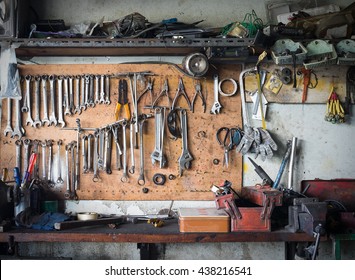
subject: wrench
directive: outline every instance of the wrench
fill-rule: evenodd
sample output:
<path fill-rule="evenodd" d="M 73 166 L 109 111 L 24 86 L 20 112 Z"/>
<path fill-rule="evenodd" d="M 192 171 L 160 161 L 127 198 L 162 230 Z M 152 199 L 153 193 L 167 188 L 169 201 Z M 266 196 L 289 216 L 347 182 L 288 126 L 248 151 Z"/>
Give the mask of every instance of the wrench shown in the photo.
<path fill-rule="evenodd" d="M 88 172 L 93 172 L 92 161 L 92 139 L 94 136 L 93 134 L 89 134 L 87 138 L 88 139 L 87 148 L 87 164 Z"/>
<path fill-rule="evenodd" d="M 66 191 L 64 195 L 65 198 L 68 199 L 72 197 L 70 181 L 70 172 L 69 157 L 69 153 L 71 150 L 71 143 L 70 143 L 65 146 L 65 150 L 66 166 L 67 175 L 66 180 Z"/>
<path fill-rule="evenodd" d="M 87 148 L 87 141 L 88 143 L 87 139 L 88 139 L 86 135 L 83 135 L 82 138 L 82 151 L 83 167 L 83 172 L 86 173 L 88 172 L 88 165 Z"/>
<path fill-rule="evenodd" d="M 76 192 L 78 185 L 78 177 L 76 172 L 78 161 L 76 161 L 76 154 L 75 149 L 77 149 L 77 142 L 75 141 L 73 141 L 71 147 L 71 180 L 73 188 L 72 193 L 72 198 L 76 200 L 78 199 Z"/>
<path fill-rule="evenodd" d="M 82 111 L 86 110 L 87 106 L 86 108 L 85 97 L 85 78 L 86 77 L 82 76 L 80 78 L 80 93 L 81 97 L 80 106 L 80 110 Z"/>
<path fill-rule="evenodd" d="M 20 139 L 25 135 L 25 131 L 23 127 L 22 126 L 22 118 L 20 106 L 20 100 L 18 99 L 16 100 L 15 101 L 15 117 L 16 115 L 15 125 L 12 133 L 11 138 L 13 138 L 16 136 Z"/>
<path fill-rule="evenodd" d="M 104 83 L 105 75 L 101 75 L 100 78 L 100 94 L 99 92 L 100 97 L 99 102 L 100 104 L 104 104 L 105 102 L 105 98 Z"/>
<path fill-rule="evenodd" d="M 36 139 L 32 141 L 33 148 L 33 152 L 37 155 L 37 158 L 39 158 L 39 152 L 38 148 L 40 141 Z M 33 178 L 38 179 L 39 179 L 39 166 L 38 162 L 40 161 L 36 160 L 33 173 Z"/>
<path fill-rule="evenodd" d="M 186 110 L 181 110 L 180 113 L 181 124 L 182 130 L 182 153 L 178 160 L 179 164 L 179 175 L 182 176 L 183 170 L 192 168 L 191 167 L 191 162 L 193 158 L 188 149 L 187 127 L 187 114 Z"/>
<path fill-rule="evenodd" d="M 12 123 L 12 100 L 13 99 L 9 98 L 7 100 L 7 123 L 4 132 L 4 134 L 6 137 L 9 132 L 12 136 L 13 130 L 11 125 Z"/>
<path fill-rule="evenodd" d="M 78 113 L 80 115 L 82 111 L 81 112 L 80 103 L 80 77 L 81 76 L 77 75 L 75 77 L 74 89 L 75 97 L 76 102 L 77 102 L 75 107 L 74 114 Z"/>
<path fill-rule="evenodd" d="M 90 79 L 89 75 L 85 75 L 85 107 L 88 108 L 89 106 L 89 87 Z"/>
<path fill-rule="evenodd" d="M 100 103 L 99 99 L 99 95 L 100 79 L 100 75 L 95 75 L 95 101 L 94 99 L 95 104 L 99 104 Z"/>
<path fill-rule="evenodd" d="M 53 141 L 51 140 L 47 140 L 46 144 L 47 144 L 49 152 L 48 161 L 48 173 L 47 177 L 48 183 L 50 186 L 53 186 L 52 181 L 52 154 L 53 148 L 52 150 L 53 145 Z"/>
<path fill-rule="evenodd" d="M 89 75 L 89 94 L 88 103 L 89 107 L 95 108 L 93 107 L 95 107 L 94 96 L 94 77 L 93 75 Z"/>
<path fill-rule="evenodd" d="M 70 106 L 69 87 L 68 82 L 69 84 L 69 78 L 66 76 L 65 75 L 63 80 L 64 84 L 64 92 L 65 106 L 65 110 L 64 115 L 72 115 L 71 111 L 70 110 Z"/>
<path fill-rule="evenodd" d="M 105 132 L 105 169 L 107 174 L 112 174 L 111 164 L 112 146 L 112 137 L 111 130 L 109 127 Z"/>
<path fill-rule="evenodd" d="M 105 100 L 105 104 L 109 105 L 111 103 L 110 98 L 110 77 L 111 76 L 107 75 L 105 77 L 105 89 L 106 95 Z"/>
<path fill-rule="evenodd" d="M 72 116 L 73 113 L 75 108 L 74 107 L 74 100 L 73 83 L 73 76 L 69 76 L 68 78 L 69 84 L 69 109 Z"/>
<path fill-rule="evenodd" d="M 58 140 L 57 143 L 57 153 L 58 151 L 57 158 L 57 163 L 58 167 L 57 165 L 58 171 L 58 177 L 56 181 L 56 183 L 61 185 L 62 183 L 63 185 L 64 181 L 62 178 L 61 173 L 61 163 L 60 150 L 61 150 L 60 148 L 62 144 L 62 140 Z"/>
<path fill-rule="evenodd" d="M 214 101 L 213 105 L 211 109 L 211 114 L 219 114 L 222 107 L 222 106 L 219 102 L 219 97 L 218 80 L 218 76 L 217 74 L 213 76 L 214 80 Z"/>
<path fill-rule="evenodd" d="M 29 164 L 30 150 L 31 141 L 30 139 L 26 139 L 23 141 L 24 149 L 24 168 L 23 175 L 24 173 L 27 169 Z"/>
<path fill-rule="evenodd" d="M 17 140 L 15 141 L 16 149 L 16 168 L 17 166 L 20 172 L 22 171 L 21 168 L 22 167 L 21 162 L 22 158 L 21 157 L 21 150 L 22 142 L 21 140 Z"/>
<path fill-rule="evenodd" d="M 104 131 L 102 130 L 100 130 L 99 135 L 99 143 L 98 160 L 98 168 L 101 170 L 105 169 L 104 168 L 104 146 L 105 140 L 104 142 L 105 136 Z"/>
<path fill-rule="evenodd" d="M 63 76 L 59 76 L 57 80 L 58 86 L 58 123 L 62 125 L 62 128 L 66 126 L 66 124 L 63 118 L 63 82 Z"/>
<path fill-rule="evenodd" d="M 139 141 L 140 159 L 140 172 L 137 183 L 141 186 L 145 185 L 144 168 L 144 155 L 143 136 L 143 126 L 146 119 L 144 114 L 143 117 L 140 121 L 139 119 Z"/>
<path fill-rule="evenodd" d="M 40 128 L 42 125 L 42 123 L 40 119 L 40 87 L 39 89 L 40 83 L 40 78 L 39 76 L 35 76 L 34 81 L 35 100 L 35 118 L 33 123 L 33 127 L 37 128 L 37 124 Z"/>
<path fill-rule="evenodd" d="M 123 174 L 120 181 L 124 183 L 128 181 L 127 166 L 127 157 L 126 159 L 127 153 L 126 136 L 126 130 L 127 122 L 125 119 L 122 123 L 122 129 L 123 147 Z"/>
<path fill-rule="evenodd" d="M 42 149 L 42 180 L 45 181 L 47 177 L 46 168 L 46 149 L 47 143 L 46 141 L 42 141 L 41 143 Z"/>
<path fill-rule="evenodd" d="M 163 153 L 164 132 L 165 122 L 165 115 L 166 109 L 164 108 L 156 108 L 155 111 L 155 146 L 154 150 L 151 155 L 151 159 L 153 166 L 157 160 L 160 164 L 160 168 L 166 167 L 167 163 L 166 157 Z"/>
<path fill-rule="evenodd" d="M 47 83 L 48 77 L 47 75 L 43 75 L 41 78 L 41 86 L 42 96 L 43 114 L 42 125 L 44 126 L 45 123 L 47 123 L 49 127 L 50 125 L 50 121 L 48 117 L 48 110 L 47 93 Z"/>
<path fill-rule="evenodd" d="M 32 113 L 31 106 L 32 108 L 30 93 L 30 88 L 31 83 L 30 83 L 32 78 L 30 75 L 26 75 L 25 79 L 26 87 L 26 92 L 27 108 L 25 109 L 23 106 L 21 110 L 23 112 L 27 112 L 27 116 L 25 123 L 26 123 L 26 126 L 31 125 L 29 126 L 33 126 L 34 121 L 33 121 L 32 117 Z M 25 110 L 27 109 L 27 111 Z"/>
<path fill-rule="evenodd" d="M 99 137 L 99 132 L 97 129 L 94 134 L 94 149 L 93 166 L 93 171 L 94 173 L 93 182 L 97 182 L 99 181 L 98 170 L 98 155 Z"/>
<path fill-rule="evenodd" d="M 51 101 L 50 108 L 50 112 L 49 117 L 50 125 L 58 126 L 57 125 L 58 123 L 56 118 L 55 109 L 55 83 L 54 85 L 55 80 L 55 76 L 51 75 L 50 75 L 48 79 L 49 80 L 50 92 L 50 103 Z"/>
<path fill-rule="evenodd" d="M 119 125 L 115 125 L 117 126 L 112 127 L 112 132 L 113 132 L 116 149 L 116 169 L 120 170 L 122 169 L 121 158 L 122 152 L 121 148 L 119 144 L 118 131 Z"/>
<path fill-rule="evenodd" d="M 130 166 L 129 172 L 130 174 L 134 174 L 135 172 L 135 165 L 134 148 L 134 123 L 132 120 L 130 123 L 130 146 L 131 164 L 131 168 Z"/>

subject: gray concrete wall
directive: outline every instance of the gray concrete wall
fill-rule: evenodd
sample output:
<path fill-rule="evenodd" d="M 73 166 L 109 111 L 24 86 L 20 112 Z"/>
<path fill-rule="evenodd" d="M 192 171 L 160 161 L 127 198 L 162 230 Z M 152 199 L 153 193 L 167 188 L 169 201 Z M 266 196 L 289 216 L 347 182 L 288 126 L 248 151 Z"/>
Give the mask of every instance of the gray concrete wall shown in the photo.
<path fill-rule="evenodd" d="M 319 178 L 325 179 L 344 178 L 353 178 L 355 169 L 355 148 L 353 141 L 355 134 L 355 122 L 352 118 L 348 123 L 341 125 L 334 125 L 324 121 L 325 105 L 293 105 L 271 104 L 268 109 L 267 122 L 267 127 L 275 137 L 280 148 L 276 156 L 267 163 L 256 160 L 274 179 L 278 171 L 287 140 L 293 137 L 298 137 L 298 146 L 295 167 L 294 187 L 297 191 L 301 180 Z M 59 1 L 49 0 L 45 1 L 31 0 L 37 11 L 44 18 L 63 18 L 67 24 L 77 23 L 88 20 L 95 21 L 100 19 L 104 15 L 106 20 L 114 20 L 135 11 L 140 12 L 152 22 L 159 21 L 163 18 L 178 17 L 180 21 L 189 22 L 205 19 L 204 26 L 223 26 L 235 20 L 243 20 L 245 14 L 253 9 L 265 21 L 267 20 L 264 2 L 258 0 L 240 1 L 230 1 L 226 0 L 170 1 L 155 0 L 149 1 L 92 1 Z M 284 259 L 284 243 L 223 243 L 221 244 L 168 244 L 163 259 L 185 259 L 187 252 L 190 259 Z M 111 244 L 95 243 L 59 244 L 33 243 L 21 245 L 20 250 L 21 255 L 39 255 L 51 257 L 68 257 L 76 259 L 138 259 L 139 255 L 135 244 Z M 155 213 L 162 208 L 168 208 L 169 202 L 163 201 L 136 201 L 132 202 L 118 201 L 67 201 L 65 211 L 74 213 L 85 211 L 94 211 L 105 214 L 134 214 Z M 86 63 L 90 61 L 97 63 L 111 63 L 116 60 L 95 58 L 34 58 L 35 62 L 46 63 Z M 248 160 L 244 158 L 244 185 L 248 186 L 260 182 Z M 174 203 L 174 208 L 183 207 L 214 207 L 214 203 L 210 201 L 180 201 Z M 322 243 L 320 250 L 320 259 L 331 259 L 331 243 Z M 354 259 L 354 249 L 350 246 L 346 246 L 344 250 L 345 257 Z M 343 7 L 347 6 L 352 1 L 338 1 L 337 4 Z M 286 186 L 287 174 L 286 170 L 281 182 Z M 333 2 L 329 1 L 315 1 L 319 5 Z M 179 61 L 179 58 L 170 58 L 170 61 Z M 255 127 L 261 124 L 255 123 Z M 167 58 L 157 58 L 162 60 Z"/>

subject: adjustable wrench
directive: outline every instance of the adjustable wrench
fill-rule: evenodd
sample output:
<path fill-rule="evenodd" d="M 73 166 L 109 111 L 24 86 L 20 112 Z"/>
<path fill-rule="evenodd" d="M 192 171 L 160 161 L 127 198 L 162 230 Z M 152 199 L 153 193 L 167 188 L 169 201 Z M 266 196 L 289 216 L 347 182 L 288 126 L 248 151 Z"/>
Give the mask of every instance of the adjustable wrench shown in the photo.
<path fill-rule="evenodd" d="M 25 131 L 23 127 L 22 126 L 22 116 L 20 106 L 20 100 L 18 99 L 16 100 L 15 101 L 15 114 L 16 118 L 15 121 L 15 125 L 12 133 L 11 138 L 13 138 L 16 136 L 20 139 L 25 135 Z"/>
<path fill-rule="evenodd" d="M 213 105 L 211 109 L 211 114 L 219 114 L 222 107 L 222 106 L 219 102 L 219 97 L 218 80 L 218 76 L 217 74 L 213 76 L 214 80 L 214 101 Z"/>
<path fill-rule="evenodd" d="M 93 171 L 94 173 L 93 182 L 97 182 L 99 181 L 98 170 L 98 156 L 99 136 L 99 132 L 97 129 L 94 134 L 94 149 L 93 166 Z"/>
<path fill-rule="evenodd" d="M 27 112 L 27 117 L 25 122 L 26 126 L 31 125 L 29 126 L 33 126 L 34 120 L 33 122 L 32 115 L 32 106 L 30 94 L 31 87 L 31 83 L 30 83 L 32 78 L 30 75 L 26 75 L 25 77 L 26 91 L 26 95 L 27 107 L 25 107 L 23 106 L 21 110 L 23 112 Z"/>
<path fill-rule="evenodd" d="M 57 80 L 58 86 L 58 123 L 62 125 L 62 128 L 65 127 L 66 124 L 63 118 L 63 82 L 63 76 L 59 76 Z"/>
<path fill-rule="evenodd" d="M 74 114 L 78 113 L 79 115 L 81 114 L 80 101 L 80 76 L 78 75 L 75 76 L 74 87 L 74 91 L 76 104 L 75 107 Z"/>
<path fill-rule="evenodd" d="M 28 167 L 29 163 L 30 151 L 31 140 L 30 139 L 26 139 L 23 141 L 24 149 L 24 171 L 26 171 Z"/>
<path fill-rule="evenodd" d="M 164 134 L 165 120 L 165 108 L 161 109 L 162 108 L 156 108 L 155 111 L 155 146 L 154 150 L 151 155 L 152 164 L 154 165 L 157 160 L 160 164 L 160 168 L 162 168 L 166 166 L 167 162 L 165 155 L 163 153 Z"/>
<path fill-rule="evenodd" d="M 55 76 L 51 75 L 50 75 L 48 79 L 49 79 L 50 93 L 50 103 L 51 101 L 50 108 L 50 112 L 49 117 L 50 125 L 58 126 L 57 125 L 57 121 L 55 111 L 55 83 L 54 85 L 55 80 Z"/>
<path fill-rule="evenodd" d="M 56 182 L 58 184 L 63 184 L 64 182 L 61 175 L 61 160 L 60 153 L 62 142 L 62 140 L 58 140 L 57 143 L 57 164 L 58 176 Z"/>
<path fill-rule="evenodd" d="M 98 159 L 97 164 L 98 162 L 98 169 L 103 170 L 104 168 L 104 162 L 105 164 L 104 157 L 104 151 L 105 135 L 104 130 L 100 130 L 99 135 L 99 144 Z"/>
<path fill-rule="evenodd" d="M 111 76 L 107 75 L 105 77 L 105 94 L 106 92 L 105 100 L 105 104 L 109 105 L 111 103 L 110 98 L 110 77 Z"/>
<path fill-rule="evenodd" d="M 111 164 L 112 150 L 112 138 L 111 129 L 109 128 L 105 130 L 105 170 L 107 174 L 112 174 Z"/>
<path fill-rule="evenodd" d="M 99 102 L 100 104 L 104 104 L 105 102 L 105 96 L 104 83 L 105 75 L 101 75 L 100 78 L 100 94 L 99 92 L 100 97 Z"/>
<path fill-rule="evenodd" d="M 21 168 L 22 167 L 21 162 L 22 158 L 21 157 L 21 150 L 22 142 L 21 140 L 17 140 L 15 141 L 16 149 L 16 167 L 18 167 L 19 171 L 22 172 Z M 24 173 L 20 173 L 22 174 Z"/>
<path fill-rule="evenodd" d="M 125 119 L 122 123 L 122 132 L 123 150 L 123 174 L 121 178 L 121 182 L 123 182 L 123 183 L 128 181 L 127 166 L 127 152 L 126 135 L 126 130 L 127 122 Z"/>
<path fill-rule="evenodd" d="M 67 175 L 66 180 L 66 191 L 64 195 L 65 198 L 68 199 L 72 197 L 71 191 L 70 178 L 70 172 L 69 157 L 69 153 L 71 150 L 71 143 L 70 143 L 65 146 L 65 150 L 66 166 Z"/>
<path fill-rule="evenodd" d="M 89 75 L 89 94 L 88 103 L 89 107 L 95 108 L 93 107 L 95 107 L 94 96 L 94 77 L 93 75 Z"/>
<path fill-rule="evenodd" d="M 4 132 L 4 134 L 6 137 L 9 132 L 12 136 L 13 131 L 12 126 L 12 100 L 11 98 L 7 98 L 7 123 Z"/>
<path fill-rule="evenodd" d="M 95 75 L 95 98 L 94 102 L 95 104 L 99 104 L 100 103 L 99 96 L 100 80 L 100 75 Z"/>
<path fill-rule="evenodd" d="M 53 145 L 53 141 L 51 140 L 47 140 L 47 143 L 46 143 L 48 147 L 49 152 L 48 161 L 48 174 L 47 176 L 48 184 L 52 185 L 52 154 L 53 148 L 52 150 Z"/>
<path fill-rule="evenodd" d="M 75 109 L 74 106 L 74 100 L 73 83 L 73 76 L 69 76 L 68 78 L 69 84 L 69 106 L 70 114 L 72 115 Z"/>
<path fill-rule="evenodd" d="M 130 148 L 131 166 L 129 170 L 129 173 L 134 174 L 135 172 L 135 165 L 134 148 L 134 122 L 131 121 L 130 124 Z"/>
<path fill-rule="evenodd" d="M 33 123 L 33 127 L 37 128 L 37 124 L 40 128 L 42 125 L 42 123 L 40 119 L 40 78 L 39 76 L 35 76 L 34 81 L 35 100 L 35 118 Z"/>
<path fill-rule="evenodd" d="M 80 102 L 80 110 L 82 111 L 86 110 L 87 106 L 86 108 L 85 97 L 85 76 L 81 76 L 80 79 L 80 93 L 81 97 Z"/>
<path fill-rule="evenodd" d="M 182 153 L 178 160 L 179 164 L 179 175 L 182 176 L 183 170 L 192 168 L 191 167 L 191 162 L 193 158 L 189 151 L 188 146 L 187 127 L 187 114 L 186 110 L 181 110 L 180 113 L 181 124 L 182 130 Z"/>
<path fill-rule="evenodd" d="M 48 76 L 44 75 L 41 78 L 41 85 L 42 97 L 43 113 L 42 124 L 43 126 L 46 122 L 50 127 L 50 122 L 48 116 L 48 110 L 47 93 L 47 84 Z"/>
<path fill-rule="evenodd" d="M 92 164 L 93 160 L 91 159 L 93 159 L 92 154 L 92 139 L 94 136 L 93 134 L 89 134 L 87 137 L 88 141 L 87 146 L 87 166 L 88 172 L 93 172 L 93 168 Z"/>
<path fill-rule="evenodd" d="M 68 81 L 69 83 L 69 78 L 66 76 L 65 75 L 63 80 L 64 84 L 64 87 L 63 85 L 64 91 L 64 98 L 65 106 L 65 110 L 64 114 L 67 115 L 72 115 L 71 111 L 70 111 L 69 88 Z"/>
<path fill-rule="evenodd" d="M 86 173 L 88 172 L 88 166 L 87 149 L 87 137 L 88 136 L 84 135 L 82 137 L 82 154 L 83 168 L 83 172 Z"/>
<path fill-rule="evenodd" d="M 47 177 L 46 168 L 47 163 L 46 162 L 46 148 L 47 144 L 46 141 L 42 141 L 41 143 L 42 149 L 42 180 L 45 181 Z"/>

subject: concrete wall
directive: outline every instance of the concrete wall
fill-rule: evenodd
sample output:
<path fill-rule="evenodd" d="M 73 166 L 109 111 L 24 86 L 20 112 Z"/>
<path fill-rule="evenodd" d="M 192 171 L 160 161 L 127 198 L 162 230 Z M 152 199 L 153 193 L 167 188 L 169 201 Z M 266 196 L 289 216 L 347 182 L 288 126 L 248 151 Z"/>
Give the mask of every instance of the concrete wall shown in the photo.
<path fill-rule="evenodd" d="M 277 174 L 285 147 L 286 141 L 294 136 L 298 138 L 298 146 L 295 167 L 294 187 L 297 191 L 301 180 L 319 178 L 326 179 L 354 177 L 355 162 L 353 141 L 355 134 L 355 124 L 353 119 L 342 125 L 334 125 L 324 121 L 325 105 L 293 105 L 271 104 L 268 110 L 267 127 L 275 137 L 280 148 L 274 158 L 266 163 L 256 160 L 268 173 L 273 179 Z M 175 1 L 164 1 L 160 0 L 144 1 L 135 0 L 127 1 L 66 1 L 48 1 L 31 0 L 40 16 L 44 18 L 63 18 L 67 24 L 77 23 L 88 20 L 97 21 L 104 15 L 106 20 L 114 20 L 135 11 L 140 12 L 152 22 L 159 21 L 163 18 L 178 17 L 179 21 L 190 22 L 205 20 L 203 26 L 223 26 L 235 20 L 243 20 L 245 14 L 254 9 L 263 20 L 267 20 L 265 5 L 258 0 L 240 1 L 219 0 Z M 190 259 L 284 259 L 284 243 L 223 243 L 221 244 L 171 244 L 167 245 L 163 259 L 185 259 L 187 251 Z M 20 255 L 38 255 L 52 257 L 68 257 L 76 259 L 138 259 L 139 255 L 135 244 L 106 244 L 100 243 L 54 244 L 35 243 L 20 245 Z M 67 201 L 66 206 L 66 212 L 96 211 L 105 214 L 132 214 L 155 213 L 159 210 L 169 206 L 169 202 L 163 201 L 137 201 L 133 202 L 117 201 Z M 105 63 L 105 59 L 93 58 L 34 58 L 35 62 L 44 63 L 82 63 L 89 61 L 97 63 Z M 261 181 L 246 158 L 244 161 L 244 186 L 253 185 Z M 214 203 L 210 201 L 182 201 L 174 203 L 174 208 L 182 207 L 214 207 Z M 320 259 L 331 259 L 331 243 L 322 243 L 320 250 Z M 355 259 L 354 251 L 351 246 L 345 246 L 344 253 L 346 258 Z M 338 1 L 337 4 L 344 8 L 352 1 Z M 302 7 L 306 4 L 312 4 L 313 1 L 298 1 Z M 287 174 L 286 170 L 281 182 L 286 186 Z M 314 1 L 321 5 L 332 1 Z M 179 61 L 179 58 L 168 58 L 172 61 Z M 255 123 L 256 127 L 261 123 Z M 166 58 L 157 58 L 162 60 Z"/>

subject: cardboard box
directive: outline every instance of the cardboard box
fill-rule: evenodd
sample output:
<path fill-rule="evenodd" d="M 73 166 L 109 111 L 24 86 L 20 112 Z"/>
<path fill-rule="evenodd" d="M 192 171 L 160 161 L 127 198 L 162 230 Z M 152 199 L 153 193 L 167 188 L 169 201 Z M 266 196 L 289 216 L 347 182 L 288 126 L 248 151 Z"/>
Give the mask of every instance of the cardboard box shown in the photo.
<path fill-rule="evenodd" d="M 229 215 L 223 210 L 218 210 L 214 208 L 178 208 L 179 220 L 179 226 L 180 232 L 230 232 L 230 224 L 231 224 Z"/>

